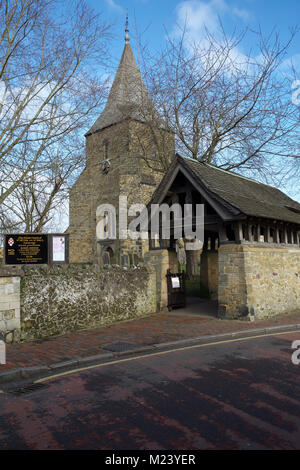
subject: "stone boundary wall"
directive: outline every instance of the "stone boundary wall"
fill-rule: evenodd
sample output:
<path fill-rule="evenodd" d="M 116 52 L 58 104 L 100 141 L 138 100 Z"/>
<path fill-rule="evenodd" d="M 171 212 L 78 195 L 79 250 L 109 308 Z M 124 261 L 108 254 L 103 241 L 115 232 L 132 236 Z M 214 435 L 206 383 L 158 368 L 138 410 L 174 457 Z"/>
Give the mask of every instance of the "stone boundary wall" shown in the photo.
<path fill-rule="evenodd" d="M 250 313 L 258 319 L 275 315 L 282 313 L 300 309 L 300 249 L 296 247 L 264 248 L 244 247 L 245 265 L 245 277 L 247 288 L 247 302 Z"/>
<path fill-rule="evenodd" d="M 144 316 L 156 312 L 156 275 L 153 270 L 140 267 L 133 269 L 125 269 L 118 267 L 100 268 L 96 265 L 73 264 L 62 266 L 24 266 L 18 276 L 7 277 L 0 273 L 1 298 L 0 307 L 0 331 L 12 327 L 18 329 L 15 341 L 36 339 L 65 333 L 79 329 L 86 329 L 100 326 L 123 320 Z M 8 317 L 10 312 L 14 307 L 15 311 L 14 319 Z M 9 304 L 9 296 L 14 296 Z"/>
<path fill-rule="evenodd" d="M 219 246 L 219 286 L 218 290 L 219 310 L 219 315 L 230 318 L 243 317 L 249 319 L 260 319 L 295 310 L 300 309 L 300 249 L 295 246 L 280 246 L 274 245 L 264 246 L 236 244 Z"/>
<path fill-rule="evenodd" d="M 218 251 L 205 250 L 201 253 L 200 264 L 201 262 L 200 269 L 200 280 L 201 284 L 207 288 L 209 292 L 211 300 L 217 300 L 218 296 L 219 269 L 218 256 Z"/>
<path fill-rule="evenodd" d="M 11 342 L 19 339 L 20 329 L 20 276 L 6 276 L 4 277 L 0 277 L 0 331 L 3 335 L 3 337 L 7 342 Z M 12 331 L 13 333 L 9 333 Z"/>
<path fill-rule="evenodd" d="M 245 270 L 244 257 L 242 245 L 231 244 L 229 245 L 220 245 L 218 252 L 219 274 L 218 289 L 219 317 L 225 316 L 230 318 L 245 317 L 248 315 L 247 300 L 247 291 L 245 277 Z"/>
<path fill-rule="evenodd" d="M 166 278 L 167 270 L 170 269 L 172 273 L 177 273 L 179 269 L 177 254 L 174 252 L 164 249 L 160 250 L 152 250 L 145 254 L 144 263 L 148 270 L 151 270 L 154 274 L 156 285 L 156 312 L 164 311 L 168 305 L 168 297 L 167 276 Z"/>

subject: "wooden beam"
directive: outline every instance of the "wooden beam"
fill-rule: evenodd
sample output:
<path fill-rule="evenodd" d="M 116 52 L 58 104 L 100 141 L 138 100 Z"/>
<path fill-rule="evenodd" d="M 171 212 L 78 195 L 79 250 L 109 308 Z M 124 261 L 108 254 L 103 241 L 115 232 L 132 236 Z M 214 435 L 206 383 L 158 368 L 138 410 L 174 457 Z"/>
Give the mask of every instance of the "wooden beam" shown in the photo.
<path fill-rule="evenodd" d="M 242 226 L 242 222 L 239 221 L 235 223 L 235 240 L 238 241 L 242 241 L 243 239 L 243 233 Z"/>
<path fill-rule="evenodd" d="M 221 244 L 228 241 L 228 238 L 226 233 L 226 229 L 224 225 L 225 224 L 219 223 L 218 227 L 219 239 L 220 244 Z"/>
<path fill-rule="evenodd" d="M 257 223 L 255 229 L 255 241 L 260 242 L 260 223 Z"/>
<path fill-rule="evenodd" d="M 272 242 L 271 241 L 270 229 L 270 225 L 268 224 L 266 227 L 266 232 L 265 236 L 266 234 L 265 241 L 268 243 Z"/>
<path fill-rule="evenodd" d="M 278 225 L 276 225 L 275 230 L 275 237 L 274 242 L 278 244 L 280 243 L 280 240 L 279 229 Z"/>
<path fill-rule="evenodd" d="M 283 243 L 288 244 L 288 236 L 286 224 L 283 228 Z"/>
<path fill-rule="evenodd" d="M 219 216 L 209 215 L 204 215 L 204 222 L 205 226 L 207 224 L 219 224 L 221 221 Z"/>
<path fill-rule="evenodd" d="M 248 222 L 247 227 L 247 237 L 248 241 L 252 241 L 252 223 Z"/>
<path fill-rule="evenodd" d="M 194 189 L 192 185 L 188 186 L 189 185 L 183 185 L 185 186 L 180 186 L 176 187 L 176 186 L 172 188 L 172 193 L 178 194 L 185 193 Z"/>

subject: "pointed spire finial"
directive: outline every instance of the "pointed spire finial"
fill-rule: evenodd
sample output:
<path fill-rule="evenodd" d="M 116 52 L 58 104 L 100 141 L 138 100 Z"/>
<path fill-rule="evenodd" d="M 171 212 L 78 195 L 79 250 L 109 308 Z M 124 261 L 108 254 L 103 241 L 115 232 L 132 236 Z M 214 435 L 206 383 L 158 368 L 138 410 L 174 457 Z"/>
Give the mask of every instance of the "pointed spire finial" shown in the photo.
<path fill-rule="evenodd" d="M 126 9 L 126 17 L 125 34 L 125 44 L 128 44 L 130 40 L 129 36 L 128 19 L 128 9 Z"/>

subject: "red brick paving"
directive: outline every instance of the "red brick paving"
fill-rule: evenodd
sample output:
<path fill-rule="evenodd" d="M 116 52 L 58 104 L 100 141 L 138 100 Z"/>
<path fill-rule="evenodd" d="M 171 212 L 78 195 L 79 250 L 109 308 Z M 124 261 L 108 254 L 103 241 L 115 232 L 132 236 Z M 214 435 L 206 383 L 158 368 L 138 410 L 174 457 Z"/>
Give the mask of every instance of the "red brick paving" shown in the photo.
<path fill-rule="evenodd" d="M 7 363 L 0 366 L 0 373 L 15 368 L 48 365 L 81 357 L 86 357 L 107 352 L 102 346 L 110 343 L 122 341 L 134 343 L 140 345 L 147 345 L 191 338 L 199 336 L 234 332 L 249 329 L 300 323 L 300 309 L 291 313 L 278 316 L 272 319 L 250 322 L 235 320 L 228 320 L 175 313 L 176 312 L 154 314 L 144 318 L 126 321 L 92 330 L 83 330 L 63 335 L 35 341 L 7 345 L 6 356 Z"/>

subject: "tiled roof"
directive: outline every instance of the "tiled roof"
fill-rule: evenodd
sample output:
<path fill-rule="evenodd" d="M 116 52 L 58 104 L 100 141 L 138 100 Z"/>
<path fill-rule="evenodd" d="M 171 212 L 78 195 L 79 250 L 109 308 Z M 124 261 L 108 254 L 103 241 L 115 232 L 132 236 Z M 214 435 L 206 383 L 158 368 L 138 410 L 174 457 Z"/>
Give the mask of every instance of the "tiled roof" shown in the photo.
<path fill-rule="evenodd" d="M 153 196 L 153 201 L 157 202 L 170 177 L 179 165 L 187 170 L 192 179 L 205 187 L 210 197 L 217 196 L 219 200 L 224 201 L 224 205 L 230 205 L 235 213 L 239 212 L 244 215 L 279 220 L 295 223 L 300 225 L 300 204 L 290 198 L 277 188 L 263 184 L 245 177 L 236 173 L 223 170 L 215 166 L 177 155 L 159 186 Z"/>
<path fill-rule="evenodd" d="M 203 163 L 187 158 L 178 157 L 178 160 L 182 162 L 184 166 L 188 166 L 192 171 L 196 177 L 203 181 L 211 191 L 219 196 L 223 199 L 237 208 L 243 213 L 249 216 L 268 218 L 292 222 L 300 224 L 300 204 L 290 198 L 278 189 L 274 187 L 263 184 L 234 173 L 222 170 L 214 166 Z"/>
<path fill-rule="evenodd" d="M 119 122 L 125 119 L 131 119 L 141 121 L 148 121 L 154 117 L 157 121 L 159 117 L 154 108 L 153 104 L 147 91 L 140 72 L 137 66 L 130 44 L 126 42 L 119 66 L 113 82 L 105 108 L 88 133 L 89 134 Z"/>

